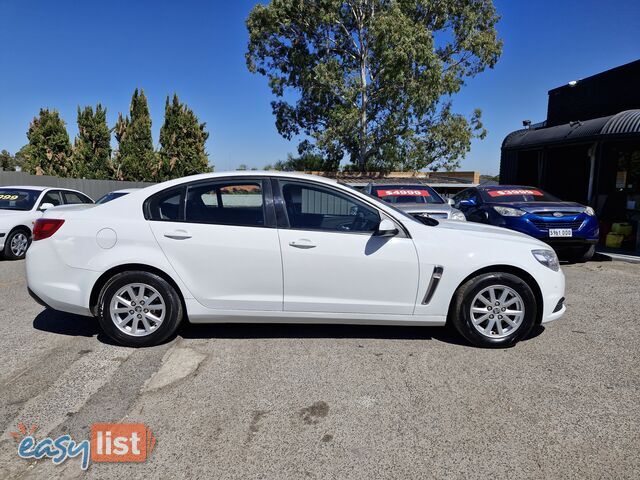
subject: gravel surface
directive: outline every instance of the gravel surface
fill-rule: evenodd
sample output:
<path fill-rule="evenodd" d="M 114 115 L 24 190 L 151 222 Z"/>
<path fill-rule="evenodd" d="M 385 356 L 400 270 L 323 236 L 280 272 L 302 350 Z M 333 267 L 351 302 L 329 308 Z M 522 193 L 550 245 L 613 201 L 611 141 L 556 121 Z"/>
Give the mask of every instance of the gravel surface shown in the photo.
<path fill-rule="evenodd" d="M 26 293 L 23 262 L 0 261 L 0 412 L 3 430 L 0 439 L 0 478 L 192 478 L 285 479 L 524 478 L 640 478 L 640 266 L 616 261 L 567 266 L 567 315 L 509 350 L 482 350 L 470 347 L 451 331 L 437 328 L 291 325 L 237 325 L 183 326 L 177 339 L 159 347 L 137 350 L 111 345 L 91 319 L 42 310 Z M 18 458 L 16 443 L 9 434 L 21 422 L 38 425 L 36 436 L 70 434 L 79 441 L 87 438 L 93 422 L 142 422 L 149 426 L 158 442 L 147 463 L 94 463 L 83 473 L 76 458 L 56 467 L 50 460 L 29 461 Z"/>

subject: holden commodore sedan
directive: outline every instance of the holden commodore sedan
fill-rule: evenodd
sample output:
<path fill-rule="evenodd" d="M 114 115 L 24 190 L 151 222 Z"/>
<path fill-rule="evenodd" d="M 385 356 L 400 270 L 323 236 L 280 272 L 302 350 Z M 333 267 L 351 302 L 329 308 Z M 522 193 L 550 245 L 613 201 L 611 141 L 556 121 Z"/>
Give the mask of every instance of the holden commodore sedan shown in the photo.
<path fill-rule="evenodd" d="M 249 171 L 196 175 L 151 186 L 108 203 L 75 210 L 50 211 L 35 223 L 34 242 L 27 255 L 28 289 L 39 303 L 60 311 L 96 317 L 104 331 L 117 342 L 130 346 L 150 346 L 170 339 L 182 321 L 197 323 L 226 322 L 383 324 L 443 326 L 449 321 L 472 344 L 485 347 L 509 346 L 526 336 L 534 326 L 560 318 L 564 312 L 564 277 L 555 254 L 547 245 L 526 235 L 501 228 L 456 221 L 431 219 L 424 223 L 386 203 L 330 179 L 291 173 Z"/>

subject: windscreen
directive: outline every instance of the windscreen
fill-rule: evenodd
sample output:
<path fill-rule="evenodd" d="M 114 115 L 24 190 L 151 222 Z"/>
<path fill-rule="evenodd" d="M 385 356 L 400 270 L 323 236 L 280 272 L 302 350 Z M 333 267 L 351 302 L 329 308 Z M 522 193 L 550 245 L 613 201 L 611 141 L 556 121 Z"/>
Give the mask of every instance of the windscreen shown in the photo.
<path fill-rule="evenodd" d="M 429 204 L 442 204 L 445 202 L 434 189 L 426 185 L 410 186 L 397 186 L 375 186 L 372 190 L 374 195 L 389 203 L 396 204 L 408 203 Z"/>
<path fill-rule="evenodd" d="M 537 188 L 496 188 L 481 191 L 484 201 L 488 203 L 507 203 L 530 202 L 556 202 L 561 200 Z"/>
<path fill-rule="evenodd" d="M 0 188 L 0 209 L 7 210 L 27 211 L 32 209 L 40 193 L 39 191 L 24 189 L 12 189 Z"/>

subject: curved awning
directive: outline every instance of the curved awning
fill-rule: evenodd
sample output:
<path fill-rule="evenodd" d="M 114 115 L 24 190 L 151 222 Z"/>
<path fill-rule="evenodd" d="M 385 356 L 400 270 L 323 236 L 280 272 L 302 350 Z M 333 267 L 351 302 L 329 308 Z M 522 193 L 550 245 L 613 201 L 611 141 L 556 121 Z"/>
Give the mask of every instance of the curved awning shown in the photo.
<path fill-rule="evenodd" d="M 526 148 L 557 143 L 568 143 L 579 141 L 597 140 L 607 136 L 633 134 L 640 134 L 640 110 L 627 110 L 614 115 L 582 121 L 578 121 L 552 127 L 535 129 L 524 129 L 512 132 L 504 139 L 502 149 L 513 149 Z"/>

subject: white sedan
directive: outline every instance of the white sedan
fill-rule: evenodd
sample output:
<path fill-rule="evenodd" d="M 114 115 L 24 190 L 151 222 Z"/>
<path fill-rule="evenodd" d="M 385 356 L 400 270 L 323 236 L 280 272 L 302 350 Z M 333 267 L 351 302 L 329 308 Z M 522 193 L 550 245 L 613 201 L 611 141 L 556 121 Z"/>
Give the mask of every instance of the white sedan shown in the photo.
<path fill-rule="evenodd" d="M 39 218 L 46 209 L 61 205 L 92 204 L 93 200 L 84 194 L 75 190 L 37 186 L 9 186 L 0 188 L 0 250 L 6 259 L 15 260 L 23 258 L 31 241 L 33 224 Z"/>
<path fill-rule="evenodd" d="M 33 297 L 45 306 L 61 311 L 97 317 L 103 330 L 118 343 L 131 346 L 152 346 L 170 338 L 184 319 L 193 323 L 225 322 L 386 324 L 444 326 L 449 320 L 468 341 L 479 346 L 508 346 L 525 337 L 535 325 L 557 319 L 564 313 L 564 278 L 554 251 L 538 240 L 507 229 L 464 222 L 432 219 L 427 225 L 383 202 L 329 179 L 299 174 L 248 171 L 197 175 L 158 184 L 103 204 L 80 210 L 49 211 L 36 223 L 33 244 L 27 255 L 28 288 Z"/>

